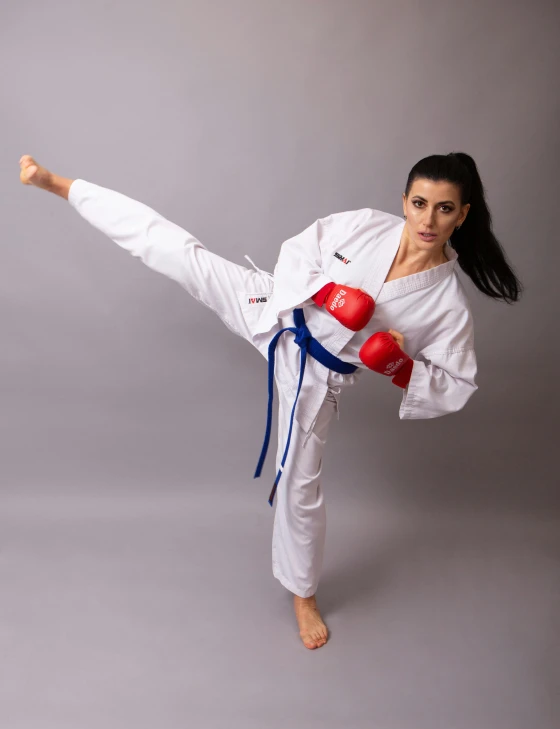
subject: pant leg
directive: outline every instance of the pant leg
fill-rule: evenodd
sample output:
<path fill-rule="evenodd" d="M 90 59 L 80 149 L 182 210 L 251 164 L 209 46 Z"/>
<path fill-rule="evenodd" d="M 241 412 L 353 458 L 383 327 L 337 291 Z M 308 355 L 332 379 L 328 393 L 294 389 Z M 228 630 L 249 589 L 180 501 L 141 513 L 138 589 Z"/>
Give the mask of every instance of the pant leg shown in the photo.
<path fill-rule="evenodd" d="M 272 544 L 272 555 L 273 573 L 283 586 L 300 597 L 309 597 L 315 594 L 319 581 L 323 560 L 326 530 L 326 512 L 321 481 L 322 459 L 330 424 L 336 411 L 336 400 L 330 389 L 320 409 L 313 431 L 308 436 L 294 418 L 290 450 L 277 491 Z M 277 470 L 282 458 L 287 436 L 292 403 L 280 392 L 278 440 Z"/>
<path fill-rule="evenodd" d="M 193 235 L 171 222 L 144 204 L 111 190 L 77 179 L 70 188 L 69 202 L 83 218 L 153 270 L 177 282 L 199 301 L 214 311 L 231 330 L 252 342 L 251 327 L 258 321 L 259 311 L 274 287 L 270 275 L 234 264 L 210 252 Z M 295 419 L 290 451 L 278 489 L 273 538 L 273 570 L 275 575 L 289 590 L 303 597 L 312 595 L 316 590 L 322 565 L 326 524 L 323 495 L 319 480 L 324 446 L 330 421 L 335 411 L 335 400 L 328 395 L 320 409 L 313 432 L 308 436 Z M 287 435 L 292 405 L 280 391 L 279 440 L 278 467 L 282 457 Z"/>
<path fill-rule="evenodd" d="M 232 331 L 252 342 L 251 329 L 256 323 L 268 296 L 272 293 L 273 283 L 271 275 L 235 264 L 211 252 L 194 236 L 144 204 L 115 191 L 78 179 L 71 184 L 69 202 L 83 218 L 151 269 L 177 282 L 201 303 L 213 310 Z"/>

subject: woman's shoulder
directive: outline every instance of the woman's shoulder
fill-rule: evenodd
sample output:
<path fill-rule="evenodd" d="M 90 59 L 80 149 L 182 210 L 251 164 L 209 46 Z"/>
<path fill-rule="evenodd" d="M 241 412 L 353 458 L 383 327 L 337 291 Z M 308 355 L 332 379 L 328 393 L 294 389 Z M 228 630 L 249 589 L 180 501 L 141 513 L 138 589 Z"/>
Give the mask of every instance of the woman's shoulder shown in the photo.
<path fill-rule="evenodd" d="M 467 340 L 471 340 L 474 327 L 474 320 L 470 301 L 465 288 L 456 270 L 446 280 L 447 288 L 445 298 L 442 302 L 442 310 L 440 320 L 441 328 L 450 332 L 454 332 L 457 337 L 465 336 Z"/>
<path fill-rule="evenodd" d="M 453 308 L 458 312 L 467 312 L 472 316 L 471 302 L 466 288 L 459 274 L 457 264 L 456 264 L 452 273 L 448 278 L 449 289 L 452 293 L 451 300 L 453 303 Z"/>

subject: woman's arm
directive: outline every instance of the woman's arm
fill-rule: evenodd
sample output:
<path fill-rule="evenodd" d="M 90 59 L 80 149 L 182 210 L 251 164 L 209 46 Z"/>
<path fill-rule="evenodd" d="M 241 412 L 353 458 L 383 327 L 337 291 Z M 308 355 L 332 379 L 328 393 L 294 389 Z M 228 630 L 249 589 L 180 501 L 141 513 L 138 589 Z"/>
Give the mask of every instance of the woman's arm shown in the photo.
<path fill-rule="evenodd" d="M 461 410 L 478 388 L 475 382 L 477 371 L 477 363 L 474 345 L 474 323 L 468 300 L 461 286 L 449 290 L 445 314 L 435 321 L 426 336 L 426 341 L 415 354 L 409 381 L 404 391 L 399 413 L 400 419 L 425 419 L 443 416 Z"/>
<path fill-rule="evenodd" d="M 373 312 L 373 302 L 370 297 L 354 287 L 343 285 L 346 296 L 336 290 L 339 285 L 329 274 L 329 263 L 332 258 L 335 244 L 344 242 L 356 227 L 362 211 L 350 211 L 332 214 L 326 218 L 318 219 L 301 233 L 285 241 L 282 245 L 274 272 L 275 286 L 276 312 L 279 317 L 298 307 L 314 304 L 324 307 L 347 327 L 355 331 L 361 329 L 369 320 Z M 341 298 L 345 299 L 341 306 L 348 304 L 348 322 L 336 309 Z M 355 309 L 351 314 L 349 309 Z"/>
<path fill-rule="evenodd" d="M 443 328 L 437 342 L 424 347 L 412 358 L 406 353 L 404 335 L 392 329 L 387 332 L 376 332 L 362 345 L 359 355 L 362 362 L 374 371 L 392 378 L 392 383 L 404 389 L 399 415 L 401 419 L 426 419 L 438 417 L 455 412 L 463 408 L 477 388 L 475 381 L 477 366 L 474 344 L 472 317 L 467 306 L 459 314 L 462 323 Z"/>
<path fill-rule="evenodd" d="M 323 288 L 331 284 L 332 280 L 324 272 L 321 245 L 329 234 L 331 217 L 317 220 L 301 233 L 287 240 L 282 244 L 274 271 L 275 289 L 275 297 L 277 304 L 277 315 L 282 316 L 297 307 L 307 304 L 313 304 L 311 297 Z"/>
<path fill-rule="evenodd" d="M 408 385 L 404 391 L 399 413 L 400 419 L 425 419 L 438 417 L 461 410 L 478 388 L 475 382 L 477 370 L 476 356 L 473 347 L 439 352 L 419 352 L 414 359 L 412 371 Z"/>

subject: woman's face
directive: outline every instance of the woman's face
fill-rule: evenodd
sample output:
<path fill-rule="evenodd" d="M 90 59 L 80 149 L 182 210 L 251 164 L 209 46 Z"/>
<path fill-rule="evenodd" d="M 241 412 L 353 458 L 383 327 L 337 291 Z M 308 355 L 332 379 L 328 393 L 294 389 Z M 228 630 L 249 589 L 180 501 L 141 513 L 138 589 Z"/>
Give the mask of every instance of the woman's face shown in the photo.
<path fill-rule="evenodd" d="M 457 226 L 462 224 L 470 207 L 469 203 L 461 207 L 459 186 L 443 181 L 435 182 L 425 178 L 419 178 L 413 182 L 408 197 L 403 194 L 403 210 L 407 218 L 406 226 L 410 237 L 418 247 L 424 250 L 430 250 L 444 245 L 454 231 Z M 421 234 L 433 234 L 432 238 Z"/>

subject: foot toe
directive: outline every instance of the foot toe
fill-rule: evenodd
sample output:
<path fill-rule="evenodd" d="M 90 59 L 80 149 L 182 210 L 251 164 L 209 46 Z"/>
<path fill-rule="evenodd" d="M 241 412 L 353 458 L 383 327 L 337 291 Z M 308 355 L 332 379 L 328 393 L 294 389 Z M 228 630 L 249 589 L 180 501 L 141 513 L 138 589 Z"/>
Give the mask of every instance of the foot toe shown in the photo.
<path fill-rule="evenodd" d="M 307 632 L 303 632 L 305 633 L 300 633 L 300 636 L 306 648 L 313 649 L 317 647 L 314 637 Z"/>

